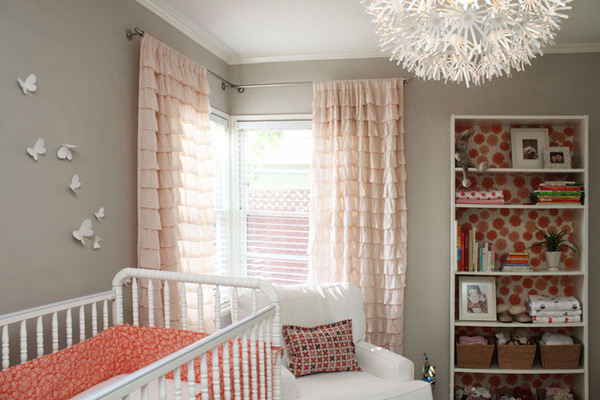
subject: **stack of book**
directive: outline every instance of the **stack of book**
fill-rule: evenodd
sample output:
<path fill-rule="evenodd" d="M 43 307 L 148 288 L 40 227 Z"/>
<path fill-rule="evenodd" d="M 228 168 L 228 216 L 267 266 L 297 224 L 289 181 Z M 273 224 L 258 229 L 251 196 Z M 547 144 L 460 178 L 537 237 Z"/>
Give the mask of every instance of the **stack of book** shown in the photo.
<path fill-rule="evenodd" d="M 489 242 L 480 243 L 475 240 L 475 230 L 463 228 L 457 224 L 456 228 L 457 232 L 456 238 L 457 238 L 456 248 L 457 260 L 457 271 L 480 272 L 490 272 L 495 270 L 495 246 Z"/>
<path fill-rule="evenodd" d="M 503 271 L 508 272 L 529 271 L 531 268 L 529 261 L 529 253 L 525 252 L 522 253 L 510 252 L 505 255 L 505 259 L 502 268 Z"/>
<path fill-rule="evenodd" d="M 574 181 L 546 181 L 541 184 L 538 189 L 534 191 L 537 204 L 554 204 L 558 203 L 571 204 L 582 204 L 584 192 L 583 189 L 582 184 Z"/>

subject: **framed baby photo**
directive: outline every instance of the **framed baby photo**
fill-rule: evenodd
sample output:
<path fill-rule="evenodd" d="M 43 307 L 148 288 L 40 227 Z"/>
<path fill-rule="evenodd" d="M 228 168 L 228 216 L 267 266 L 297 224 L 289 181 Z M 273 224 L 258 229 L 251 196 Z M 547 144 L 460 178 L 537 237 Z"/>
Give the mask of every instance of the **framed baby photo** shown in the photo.
<path fill-rule="evenodd" d="M 571 163 L 570 151 L 569 147 L 549 147 L 544 150 L 544 168 L 549 169 L 568 169 L 572 168 Z"/>
<path fill-rule="evenodd" d="M 459 279 L 459 320 L 469 321 L 473 320 L 482 321 L 496 321 L 496 290 L 494 277 L 484 277 L 462 276 Z"/>
<path fill-rule="evenodd" d="M 549 137 L 547 128 L 513 128 L 511 131 L 511 141 L 512 163 L 512 168 L 537 169 L 544 169 L 543 155 L 546 148 L 549 147 Z"/>

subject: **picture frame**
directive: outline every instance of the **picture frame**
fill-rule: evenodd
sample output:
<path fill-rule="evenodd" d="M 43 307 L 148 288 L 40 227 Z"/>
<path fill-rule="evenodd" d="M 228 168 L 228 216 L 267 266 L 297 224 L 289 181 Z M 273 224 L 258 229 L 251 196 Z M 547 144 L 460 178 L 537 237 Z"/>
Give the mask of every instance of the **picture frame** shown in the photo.
<path fill-rule="evenodd" d="M 572 169 L 570 151 L 569 147 L 549 147 L 544 150 L 544 169 Z"/>
<path fill-rule="evenodd" d="M 512 128 L 511 133 L 512 168 L 537 169 L 544 169 L 543 156 L 545 149 L 549 147 L 549 137 L 547 128 Z"/>
<path fill-rule="evenodd" d="M 459 320 L 466 321 L 497 321 L 496 308 L 496 292 L 495 277 L 489 277 L 461 276 L 459 279 Z"/>

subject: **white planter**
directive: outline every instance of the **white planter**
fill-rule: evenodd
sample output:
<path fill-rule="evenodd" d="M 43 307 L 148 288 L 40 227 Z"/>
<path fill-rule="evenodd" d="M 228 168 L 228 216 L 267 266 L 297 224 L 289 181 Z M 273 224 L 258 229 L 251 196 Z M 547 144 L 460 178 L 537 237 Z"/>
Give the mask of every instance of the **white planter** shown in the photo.
<path fill-rule="evenodd" d="M 550 252 L 548 251 L 546 252 L 545 253 L 546 261 L 547 265 L 550 270 L 557 270 L 559 265 L 562 253 L 561 251 L 554 251 Z"/>

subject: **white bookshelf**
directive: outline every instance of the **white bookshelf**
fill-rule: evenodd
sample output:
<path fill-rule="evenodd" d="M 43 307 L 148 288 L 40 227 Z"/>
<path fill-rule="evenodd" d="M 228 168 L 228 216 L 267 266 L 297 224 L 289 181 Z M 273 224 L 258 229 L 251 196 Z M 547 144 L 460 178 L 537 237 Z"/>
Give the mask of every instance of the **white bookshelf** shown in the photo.
<path fill-rule="evenodd" d="M 488 378 L 494 376 L 502 377 L 510 374 L 534 376 L 523 383 L 527 384 L 538 377 L 555 376 L 568 376 L 572 386 L 582 399 L 589 400 L 589 360 L 587 347 L 589 339 L 588 315 L 588 206 L 589 202 L 588 143 L 588 116 L 520 116 L 452 115 L 450 127 L 451 142 L 450 153 L 451 206 L 450 219 L 451 240 L 450 259 L 451 276 L 450 283 L 450 352 L 449 397 L 453 400 L 456 387 L 463 387 L 459 378 L 464 374 Z M 469 204 L 456 204 L 457 181 L 462 180 L 462 169 L 455 167 L 454 155 L 457 127 L 479 127 L 482 133 L 484 127 L 491 126 L 512 127 L 550 127 L 552 131 L 558 127 L 572 127 L 572 169 L 541 169 L 511 168 L 511 159 L 507 160 L 509 165 L 490 169 L 482 173 L 475 168 L 469 168 L 469 176 L 477 176 L 483 180 L 484 176 L 497 182 L 496 177 L 503 176 L 513 179 L 519 175 L 527 179 L 562 176 L 573 177 L 583 184 L 585 192 L 584 205 L 565 205 L 561 204 L 543 205 L 530 204 L 526 201 L 513 201 L 503 205 Z M 457 215 L 459 225 L 465 222 L 465 214 L 470 216 L 481 212 L 492 213 L 508 221 L 511 214 L 524 215 L 531 213 L 547 213 L 550 223 L 559 225 L 558 217 L 566 211 L 572 215 L 571 225 L 582 253 L 570 268 L 550 272 L 543 263 L 530 271 L 510 272 L 494 271 L 488 272 L 458 271 L 456 248 L 457 240 L 456 225 Z M 582 304 L 582 321 L 574 323 L 503 323 L 495 321 L 467 321 L 458 319 L 458 279 L 465 276 L 496 277 L 496 296 L 505 279 L 529 279 L 570 280 L 573 294 Z M 537 354 L 533 368 L 524 370 L 498 369 L 495 352 L 491 366 L 487 369 L 457 368 L 456 363 L 456 341 L 458 333 L 466 329 L 485 329 L 494 333 L 504 330 L 513 330 L 517 328 L 524 328 L 538 333 L 544 329 L 563 330 L 577 338 L 583 345 L 578 369 L 559 369 L 551 370 L 542 368 Z M 539 289 L 539 294 L 552 294 Z M 504 252 L 514 251 L 507 247 Z M 498 184 L 493 187 L 503 189 Z"/>

